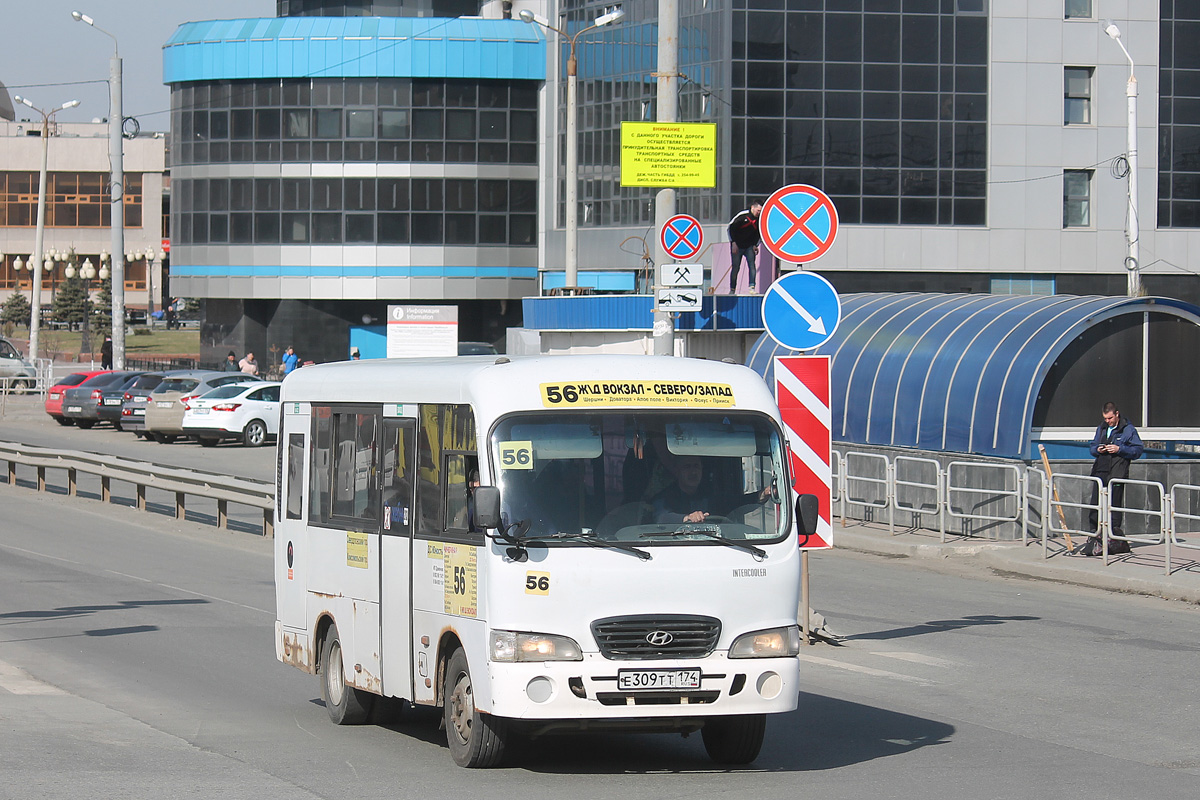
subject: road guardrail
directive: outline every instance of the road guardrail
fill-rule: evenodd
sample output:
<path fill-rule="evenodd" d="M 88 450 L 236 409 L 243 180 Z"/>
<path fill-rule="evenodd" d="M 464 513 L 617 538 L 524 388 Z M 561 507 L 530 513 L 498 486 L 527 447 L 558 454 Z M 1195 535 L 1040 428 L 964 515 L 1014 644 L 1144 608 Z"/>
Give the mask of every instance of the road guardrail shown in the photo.
<path fill-rule="evenodd" d="M 188 495 L 217 501 L 217 527 L 227 528 L 229 503 L 262 510 L 262 534 L 273 537 L 274 525 L 275 491 L 273 483 L 156 464 L 112 455 L 87 453 L 5 442 L 0 442 L 0 463 L 6 463 L 5 477 L 9 485 L 18 485 L 18 465 L 36 470 L 36 487 L 40 492 L 48 489 L 47 474 L 51 470 L 64 472 L 67 495 L 78 495 L 78 480 L 80 473 L 97 476 L 100 481 L 100 499 L 106 503 L 113 501 L 112 483 L 118 482 L 133 486 L 136 509 L 147 510 L 146 491 L 152 489 L 174 494 L 175 518 L 185 518 Z"/>

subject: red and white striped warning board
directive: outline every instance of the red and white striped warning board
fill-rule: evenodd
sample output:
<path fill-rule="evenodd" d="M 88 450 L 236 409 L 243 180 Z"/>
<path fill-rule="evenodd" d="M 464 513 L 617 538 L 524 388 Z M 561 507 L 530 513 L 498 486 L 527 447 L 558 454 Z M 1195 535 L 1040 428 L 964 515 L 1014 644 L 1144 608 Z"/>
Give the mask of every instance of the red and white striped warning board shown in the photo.
<path fill-rule="evenodd" d="M 775 358 L 774 367 L 777 400 L 788 443 L 794 490 L 798 494 L 815 494 L 819 501 L 819 520 L 816 534 L 800 542 L 801 549 L 823 549 L 832 547 L 831 505 L 832 499 L 830 381 L 830 358 L 826 356 L 789 356 Z"/>

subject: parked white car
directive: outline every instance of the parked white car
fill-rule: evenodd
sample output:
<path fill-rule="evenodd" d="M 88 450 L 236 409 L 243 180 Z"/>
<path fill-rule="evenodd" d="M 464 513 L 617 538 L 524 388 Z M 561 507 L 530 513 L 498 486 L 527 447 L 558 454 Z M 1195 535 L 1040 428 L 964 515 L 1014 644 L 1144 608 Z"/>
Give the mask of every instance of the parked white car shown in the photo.
<path fill-rule="evenodd" d="M 261 446 L 278 434 L 280 383 L 257 381 L 232 384 L 218 387 L 199 397 L 188 400 L 184 412 L 182 424 L 183 431 L 203 446 L 213 446 L 223 439 L 241 439 L 246 447 Z"/>

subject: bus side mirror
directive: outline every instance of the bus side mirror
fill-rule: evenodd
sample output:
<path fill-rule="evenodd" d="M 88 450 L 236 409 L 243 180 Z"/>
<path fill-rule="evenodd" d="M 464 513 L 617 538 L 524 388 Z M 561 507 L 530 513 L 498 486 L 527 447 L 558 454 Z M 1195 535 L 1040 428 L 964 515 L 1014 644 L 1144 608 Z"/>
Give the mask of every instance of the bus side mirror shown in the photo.
<path fill-rule="evenodd" d="M 819 519 L 819 500 L 815 494 L 801 494 L 796 501 L 796 517 L 800 528 L 799 533 L 802 540 L 816 533 Z"/>
<path fill-rule="evenodd" d="M 474 522 L 476 527 L 482 529 L 498 528 L 501 524 L 500 506 L 500 491 L 498 487 L 488 486 L 479 486 L 474 490 L 475 516 Z"/>

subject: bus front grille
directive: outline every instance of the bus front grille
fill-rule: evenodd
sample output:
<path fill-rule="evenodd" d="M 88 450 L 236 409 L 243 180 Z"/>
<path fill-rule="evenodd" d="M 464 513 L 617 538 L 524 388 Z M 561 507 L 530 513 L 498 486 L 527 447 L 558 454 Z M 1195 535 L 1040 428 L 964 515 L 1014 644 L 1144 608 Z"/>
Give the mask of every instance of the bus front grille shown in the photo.
<path fill-rule="evenodd" d="M 718 619 L 705 616 L 679 615 L 640 615 L 600 619 L 593 622 L 591 628 L 601 654 L 606 658 L 616 660 L 639 660 L 706 657 L 714 650 L 720 635 L 721 624 Z"/>

